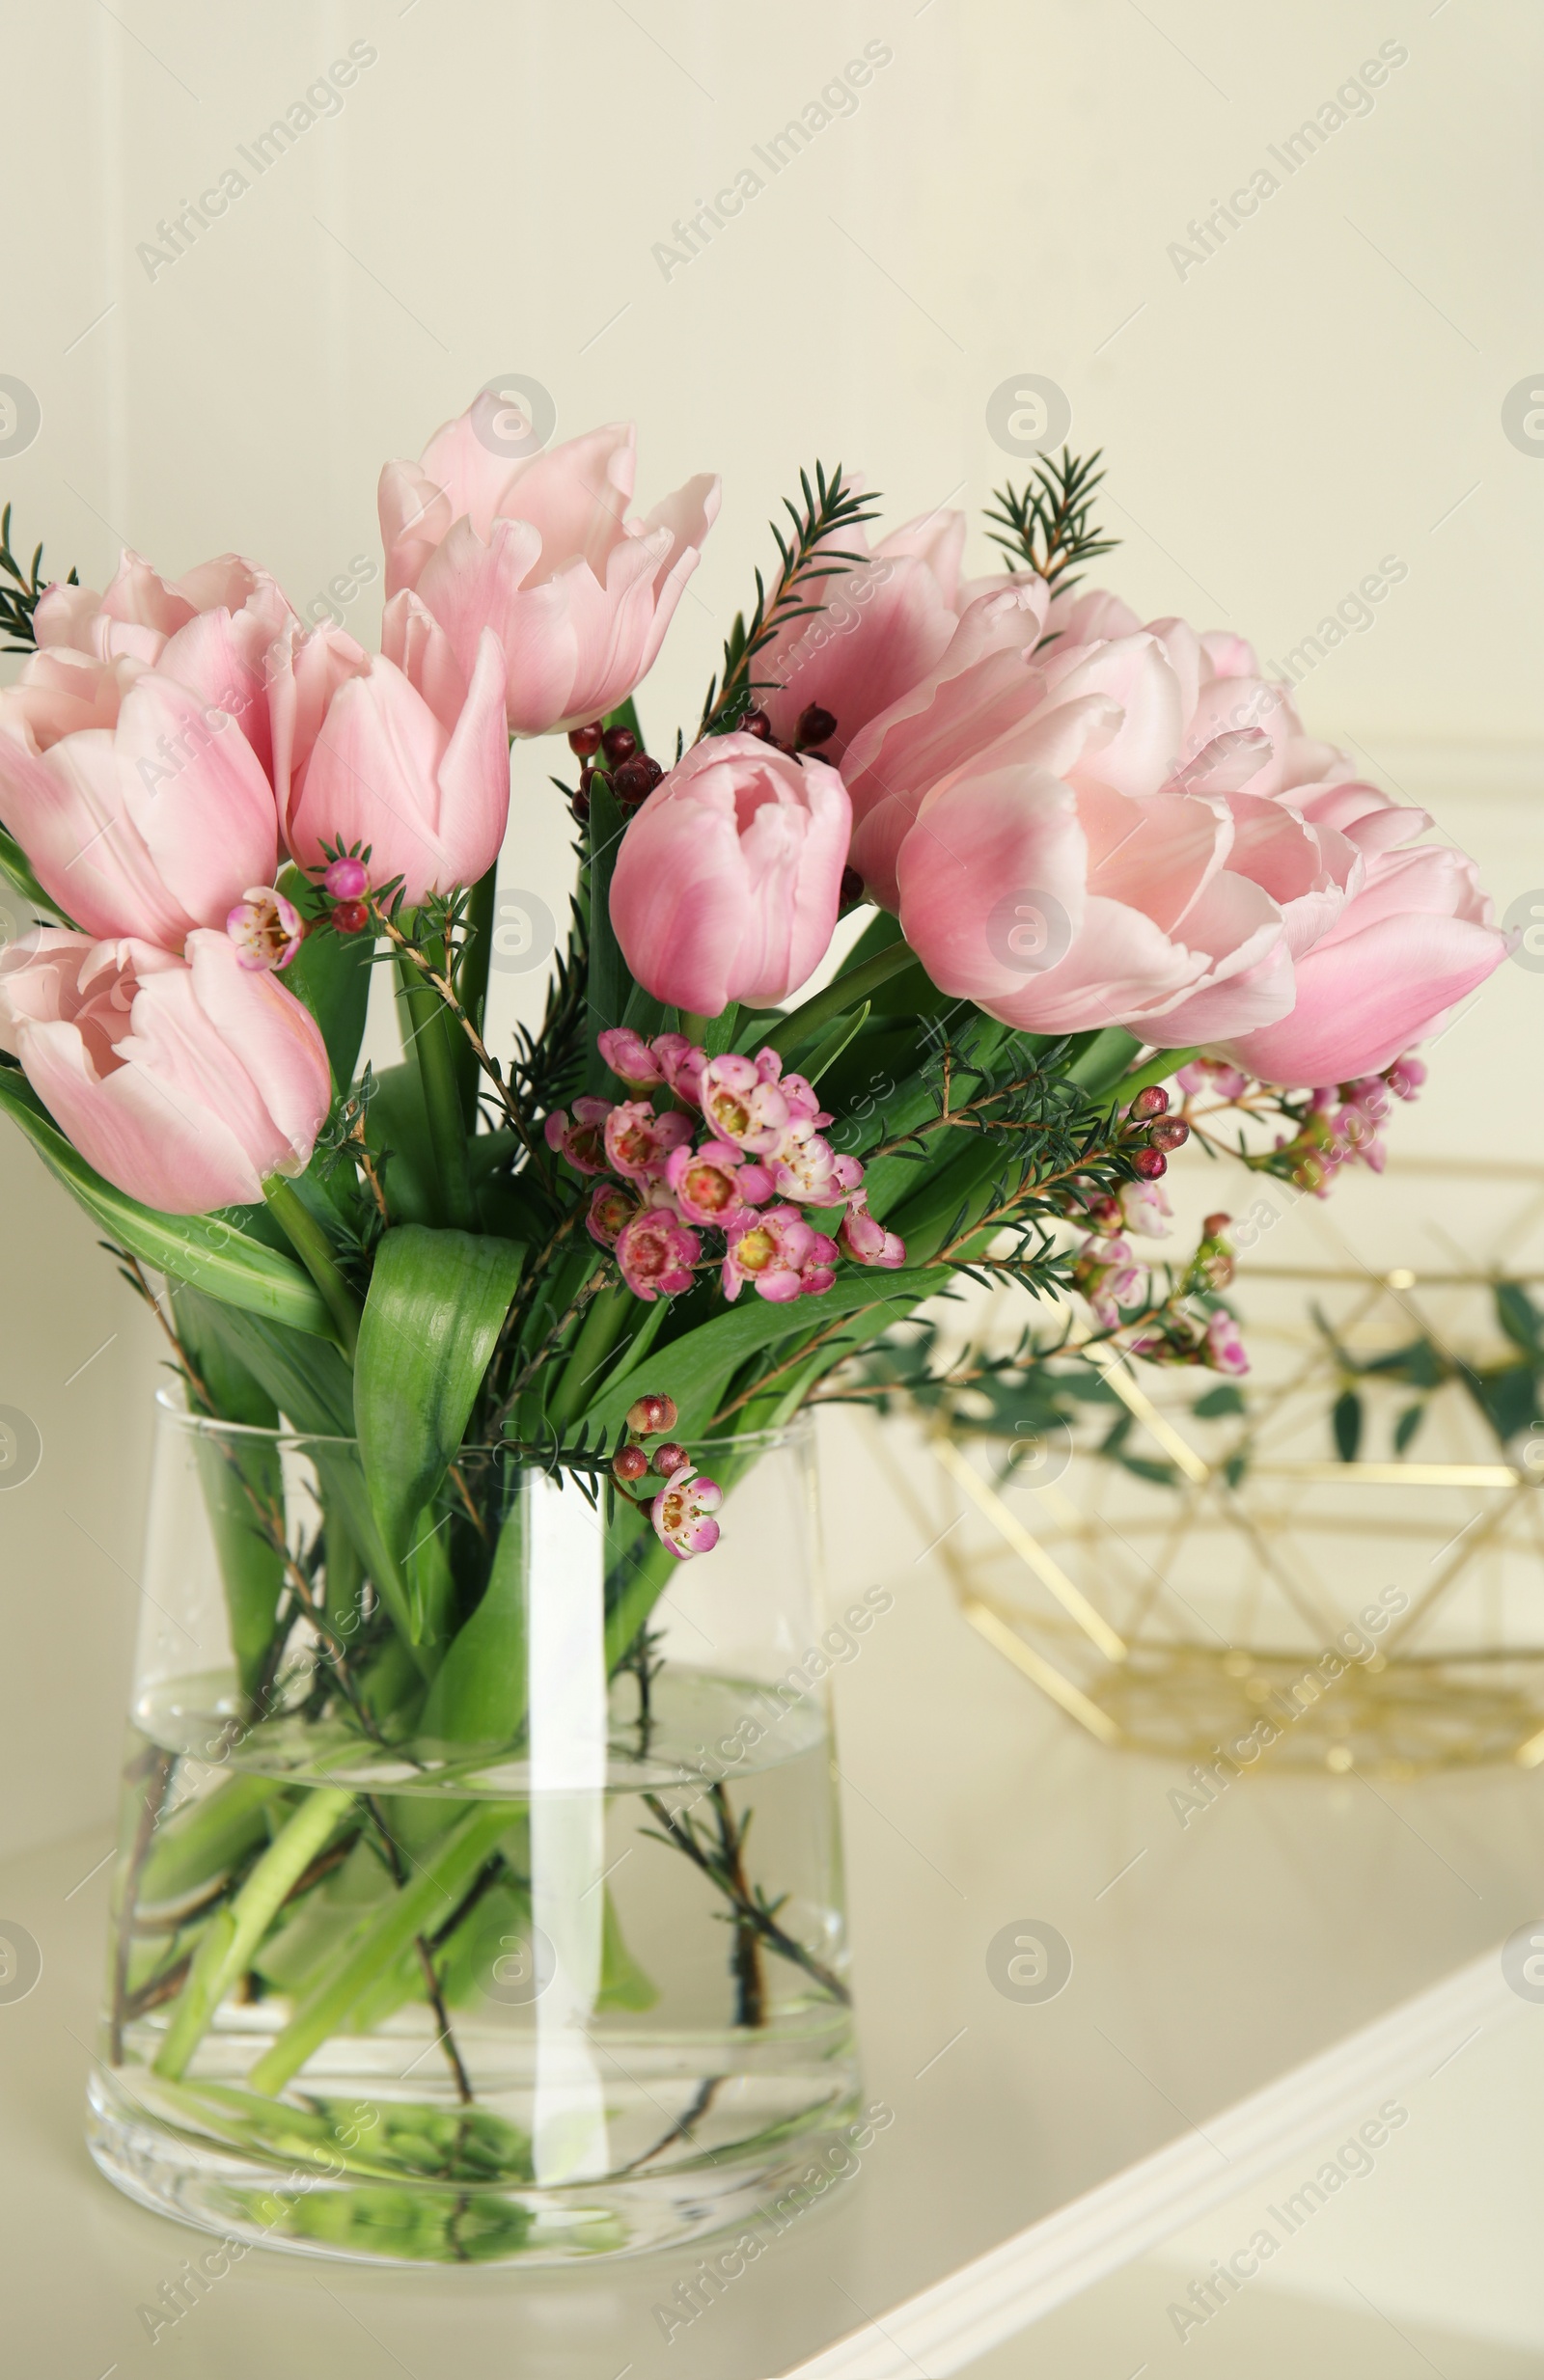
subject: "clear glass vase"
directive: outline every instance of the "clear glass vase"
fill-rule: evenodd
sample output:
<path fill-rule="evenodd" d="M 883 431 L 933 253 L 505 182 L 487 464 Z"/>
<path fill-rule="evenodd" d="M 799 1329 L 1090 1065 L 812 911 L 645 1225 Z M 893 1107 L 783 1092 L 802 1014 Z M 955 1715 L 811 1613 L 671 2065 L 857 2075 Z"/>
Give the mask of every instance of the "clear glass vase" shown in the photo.
<path fill-rule="evenodd" d="M 415 2261 L 547 2261 L 678 2243 L 749 2218 L 821 2157 L 842 2172 L 858 2086 L 845 1968 L 841 1864 L 825 1675 L 887 1597 L 855 1605 L 833 1641 L 820 1601 L 814 1469 L 810 1426 L 693 1448 L 701 1469 L 726 1486 L 721 1543 L 710 1555 L 677 1563 L 632 1506 L 480 1450 L 464 1450 L 432 1528 L 406 1564 L 414 1626 L 393 1625 L 358 1554 L 361 1474 L 353 1442 L 198 1420 L 161 1400 L 99 2056 L 90 2090 L 89 2145 L 103 2173 L 136 2200 L 223 2234 L 319 2255 Z"/>

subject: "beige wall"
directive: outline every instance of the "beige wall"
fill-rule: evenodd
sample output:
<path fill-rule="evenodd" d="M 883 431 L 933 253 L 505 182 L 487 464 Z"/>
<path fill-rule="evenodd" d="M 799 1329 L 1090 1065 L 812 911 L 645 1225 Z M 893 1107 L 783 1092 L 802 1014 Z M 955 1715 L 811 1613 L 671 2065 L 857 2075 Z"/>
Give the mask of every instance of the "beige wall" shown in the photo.
<path fill-rule="evenodd" d="M 1392 556 L 1406 574 L 1304 681 L 1310 725 L 1444 789 L 1443 824 L 1495 847 L 1502 906 L 1531 880 L 1526 812 L 1541 728 L 1537 637 L 1544 463 L 1503 434 L 1506 392 L 1544 364 L 1536 244 L 1539 14 L 1522 1 L 1339 0 L 1244 10 L 1213 0 L 793 0 L 734 10 L 679 0 L 208 6 L 190 0 L 58 0 L 0 23 L 9 191 L 0 364 L 41 398 L 41 433 L 0 471 L 18 534 L 98 586 L 126 541 L 173 572 L 228 545 L 267 561 L 302 605 L 374 546 L 373 480 L 495 373 L 531 374 L 553 394 L 561 436 L 619 414 L 639 419 L 644 504 L 702 467 L 724 471 L 726 507 L 644 706 L 658 744 L 690 716 L 782 492 L 815 455 L 864 470 L 902 516 L 947 501 L 978 510 L 1014 462 L 988 434 L 991 393 L 1028 370 L 1066 391 L 1076 442 L 1108 450 L 1118 580 L 1141 609 L 1242 628 L 1280 658 Z M 0 1502 L 0 1838 L 28 1839 L 94 1815 L 111 1789 L 117 1692 L 132 1621 L 153 1332 L 121 1294 L 86 1225 L 10 1135 L 0 1138 L 0 1400 L 34 1413 L 45 1436 L 39 1474 Z M 538 752 L 521 755 L 506 873 L 561 905 L 562 834 Z M 239 153 L 355 41 L 376 51 L 343 106 L 258 178 Z M 756 152 L 868 44 L 889 52 L 859 98 L 774 178 Z M 149 276 L 135 249 L 232 164 L 253 183 L 180 259 Z M 650 250 L 747 165 L 767 183 L 700 256 L 665 276 Z M 1277 149 L 1379 49 L 1409 54 L 1290 176 Z M 1203 262 L 1170 258 L 1191 221 L 1265 168 L 1282 184 Z M 1511 971 L 1497 1000 L 1514 1059 L 1536 1068 L 1539 978 Z M 346 609 L 349 627 L 372 635 L 378 584 Z M 1449 1097 L 1426 1114 L 1462 1135 L 1462 1102 Z"/>

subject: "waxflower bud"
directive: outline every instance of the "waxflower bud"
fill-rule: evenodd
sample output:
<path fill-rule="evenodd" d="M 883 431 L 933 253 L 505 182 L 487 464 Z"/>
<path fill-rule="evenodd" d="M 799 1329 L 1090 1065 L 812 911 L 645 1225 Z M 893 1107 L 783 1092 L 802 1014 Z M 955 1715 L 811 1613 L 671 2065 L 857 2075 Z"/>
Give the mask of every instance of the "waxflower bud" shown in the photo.
<path fill-rule="evenodd" d="M 816 702 L 807 706 L 798 719 L 795 734 L 797 747 L 802 750 L 822 745 L 828 741 L 836 729 L 838 722 L 834 714 Z"/>
<path fill-rule="evenodd" d="M 625 1445 L 613 1457 L 612 1467 L 615 1476 L 623 1484 L 632 1484 L 645 1477 L 648 1470 L 648 1458 L 643 1448 L 635 1445 Z"/>
<path fill-rule="evenodd" d="M 771 723 L 766 712 L 758 707 L 753 707 L 745 712 L 738 724 L 738 731 L 764 741 L 771 740 L 772 736 Z"/>
<path fill-rule="evenodd" d="M 339 900 L 358 901 L 369 886 L 368 871 L 363 862 L 356 857 L 343 856 L 333 861 L 324 872 L 322 883 L 325 890 Z"/>
<path fill-rule="evenodd" d="M 1190 1128 L 1182 1119 L 1166 1117 L 1154 1122 L 1149 1129 L 1147 1137 L 1150 1148 L 1171 1152 L 1184 1145 L 1190 1135 Z"/>
<path fill-rule="evenodd" d="M 685 1446 L 676 1441 L 668 1440 L 653 1453 L 652 1467 L 655 1473 L 666 1479 L 673 1477 L 676 1472 L 690 1463 L 690 1456 Z"/>
<path fill-rule="evenodd" d="M 1227 1228 L 1232 1218 L 1227 1213 L 1218 1212 L 1209 1215 L 1204 1218 L 1202 1226 L 1203 1237 L 1209 1240 L 1220 1238 Z"/>
<path fill-rule="evenodd" d="M 1130 1111 L 1134 1119 L 1144 1121 L 1165 1114 L 1170 1105 L 1169 1095 L 1166 1089 L 1156 1085 L 1149 1085 L 1141 1090 L 1133 1101 Z"/>
<path fill-rule="evenodd" d="M 331 922 L 340 933 L 353 934 L 365 930 L 371 920 L 367 904 L 358 900 L 343 900 L 336 903 L 331 913 Z"/>
<path fill-rule="evenodd" d="M 612 777 L 612 788 L 617 801 L 623 808 L 636 807 L 648 797 L 655 780 L 650 779 L 648 762 L 645 757 L 636 755 L 618 765 Z"/>
<path fill-rule="evenodd" d="M 1167 1173 L 1168 1163 L 1166 1156 L 1154 1146 L 1139 1147 L 1131 1153 L 1130 1162 L 1139 1177 L 1145 1180 L 1155 1180 Z"/>
<path fill-rule="evenodd" d="M 668 1395 L 647 1394 L 637 1399 L 629 1409 L 626 1417 L 628 1428 L 644 1436 L 657 1436 L 674 1428 L 678 1418 L 678 1410 L 676 1401 Z"/>
<path fill-rule="evenodd" d="M 582 759 L 589 759 L 600 749 L 602 740 L 602 728 L 600 721 L 578 726 L 568 730 L 567 740 L 571 751 Z"/>
<path fill-rule="evenodd" d="M 600 740 L 606 762 L 614 768 L 632 759 L 638 750 L 637 737 L 625 726 L 616 725 L 603 730 Z"/>

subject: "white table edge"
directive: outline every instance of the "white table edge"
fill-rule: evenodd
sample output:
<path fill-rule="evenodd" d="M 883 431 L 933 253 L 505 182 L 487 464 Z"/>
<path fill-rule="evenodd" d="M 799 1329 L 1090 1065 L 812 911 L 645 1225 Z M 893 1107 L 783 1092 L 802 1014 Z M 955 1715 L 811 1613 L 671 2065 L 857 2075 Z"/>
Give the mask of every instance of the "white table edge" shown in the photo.
<path fill-rule="evenodd" d="M 1161 2243 L 1345 2122 L 1365 2120 L 1387 2094 L 1467 2042 L 1480 2027 L 1516 2018 L 1524 2005 L 1505 1983 L 1497 1951 L 1491 1951 L 1210 2120 L 1016 2234 L 783 2375 L 781 2380 L 915 2380 L 919 2367 L 943 2380 L 1095 2283 Z"/>

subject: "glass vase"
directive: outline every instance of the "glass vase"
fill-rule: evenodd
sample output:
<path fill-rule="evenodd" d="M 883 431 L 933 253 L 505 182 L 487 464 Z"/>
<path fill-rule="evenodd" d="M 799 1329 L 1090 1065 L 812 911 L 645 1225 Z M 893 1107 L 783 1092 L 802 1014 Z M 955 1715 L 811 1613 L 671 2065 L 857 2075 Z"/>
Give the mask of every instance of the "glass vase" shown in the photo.
<path fill-rule="evenodd" d="M 354 1443 L 202 1420 L 161 1399 L 100 2042 L 88 2098 L 91 2151 L 108 2178 L 139 2202 L 225 2235 L 317 2255 L 412 2261 L 548 2261 L 680 2243 L 750 2218 L 820 2158 L 840 2173 L 857 2098 L 821 1606 L 813 1435 L 808 1425 L 693 1448 L 700 1469 L 725 1486 L 721 1542 L 710 1555 L 677 1562 L 635 1505 L 483 1450 L 466 1448 L 402 1568 L 411 1606 L 402 1626 L 375 1592 L 358 1546 L 370 1537 Z M 873 1597 L 846 1615 L 842 1641 L 873 1623 Z"/>

